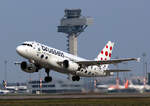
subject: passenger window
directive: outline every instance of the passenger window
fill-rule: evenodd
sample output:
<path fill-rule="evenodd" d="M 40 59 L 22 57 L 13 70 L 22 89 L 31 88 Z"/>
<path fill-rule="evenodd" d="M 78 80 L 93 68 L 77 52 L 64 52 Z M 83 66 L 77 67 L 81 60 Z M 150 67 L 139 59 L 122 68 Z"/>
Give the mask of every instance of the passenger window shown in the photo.
<path fill-rule="evenodd" d="M 87 73 L 90 74 L 91 74 L 91 72 Z"/>
<path fill-rule="evenodd" d="M 45 59 L 48 59 L 48 56 L 46 56 Z"/>
<path fill-rule="evenodd" d="M 84 72 L 87 73 L 87 71 Z"/>
<path fill-rule="evenodd" d="M 45 56 L 42 54 L 41 57 L 42 58 Z"/>

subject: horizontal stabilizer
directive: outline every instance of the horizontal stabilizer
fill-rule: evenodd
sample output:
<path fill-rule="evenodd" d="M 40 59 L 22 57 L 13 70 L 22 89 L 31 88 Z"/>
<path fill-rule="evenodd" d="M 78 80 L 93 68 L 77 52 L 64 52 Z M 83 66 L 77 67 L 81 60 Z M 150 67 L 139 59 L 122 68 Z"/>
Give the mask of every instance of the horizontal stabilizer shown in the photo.
<path fill-rule="evenodd" d="M 103 70 L 106 72 L 127 72 L 132 70 L 127 70 L 115 69 L 111 69 L 107 70 Z"/>

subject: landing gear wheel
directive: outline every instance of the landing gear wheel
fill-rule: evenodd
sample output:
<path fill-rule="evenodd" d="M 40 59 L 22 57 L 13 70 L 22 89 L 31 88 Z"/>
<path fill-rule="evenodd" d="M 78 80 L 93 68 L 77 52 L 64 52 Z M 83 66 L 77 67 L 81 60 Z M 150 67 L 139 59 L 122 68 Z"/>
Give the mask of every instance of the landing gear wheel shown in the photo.
<path fill-rule="evenodd" d="M 52 77 L 48 76 L 46 76 L 44 80 L 46 81 L 44 82 L 51 82 L 52 81 Z"/>
<path fill-rule="evenodd" d="M 76 81 L 79 81 L 80 79 L 80 77 L 78 76 L 76 76 Z"/>
<path fill-rule="evenodd" d="M 51 82 L 52 81 L 52 77 L 50 76 L 49 75 L 50 70 L 49 69 L 45 69 L 45 71 L 47 74 L 47 75 L 44 80 L 46 81 L 44 82 Z"/>
<path fill-rule="evenodd" d="M 73 76 L 72 79 L 72 81 L 79 81 L 80 79 L 80 77 L 78 76 Z"/>
<path fill-rule="evenodd" d="M 76 81 L 76 77 L 74 75 L 72 78 L 72 81 Z"/>

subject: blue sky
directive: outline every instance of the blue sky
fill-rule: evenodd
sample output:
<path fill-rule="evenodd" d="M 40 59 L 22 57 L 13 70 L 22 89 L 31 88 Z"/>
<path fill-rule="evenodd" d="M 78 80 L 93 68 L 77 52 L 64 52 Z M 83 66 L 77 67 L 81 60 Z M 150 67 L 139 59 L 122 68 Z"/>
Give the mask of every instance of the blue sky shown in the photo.
<path fill-rule="evenodd" d="M 66 51 L 66 39 L 65 34 L 59 33 L 57 31 L 57 27 L 60 23 L 60 19 L 64 16 L 64 9 L 68 8 L 71 9 L 78 8 L 82 9 L 82 14 L 85 16 L 90 16 L 94 18 L 94 23 L 87 28 L 78 38 L 78 55 L 85 58 L 92 59 L 96 57 L 101 49 L 102 49 L 108 40 L 115 41 L 115 46 L 113 51 L 112 58 L 115 58 L 116 56 L 125 58 L 126 57 L 140 57 L 144 51 L 147 55 L 146 59 L 148 62 L 148 70 L 150 62 L 149 60 L 150 56 L 149 42 L 150 38 L 150 14 L 149 12 L 150 8 L 149 3 L 150 5 L 150 0 L 0 0 L 0 45 L 1 49 L 0 56 L 0 68 L 1 72 L 0 77 L 0 81 L 4 79 L 4 61 L 8 59 L 7 77 L 8 81 L 24 81 L 28 79 L 29 74 L 21 71 L 18 66 L 14 66 L 13 62 L 18 61 L 25 60 L 16 53 L 16 46 L 27 40 L 31 41 L 32 40 L 37 41 L 56 48 Z M 142 63 L 130 62 L 128 68 L 133 69 L 132 73 L 136 74 L 142 74 Z M 52 71 L 51 75 L 55 78 L 62 78 L 65 76 Z M 38 78 L 38 73 L 36 73 L 31 76 L 34 79 Z M 41 70 L 42 77 L 44 78 L 45 74 L 44 70 Z M 120 65 L 120 68 L 125 68 L 124 66 Z"/>

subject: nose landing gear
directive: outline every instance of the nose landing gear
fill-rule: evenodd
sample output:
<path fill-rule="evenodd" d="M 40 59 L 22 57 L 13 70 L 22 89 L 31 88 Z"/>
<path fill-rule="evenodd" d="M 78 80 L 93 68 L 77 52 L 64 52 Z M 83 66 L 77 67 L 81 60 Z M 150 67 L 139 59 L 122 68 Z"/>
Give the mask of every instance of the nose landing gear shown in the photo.
<path fill-rule="evenodd" d="M 50 76 L 49 75 L 50 70 L 49 69 L 45 69 L 45 71 L 47 74 L 47 75 L 44 80 L 46 81 L 44 82 L 51 82 L 52 81 L 52 77 Z"/>

